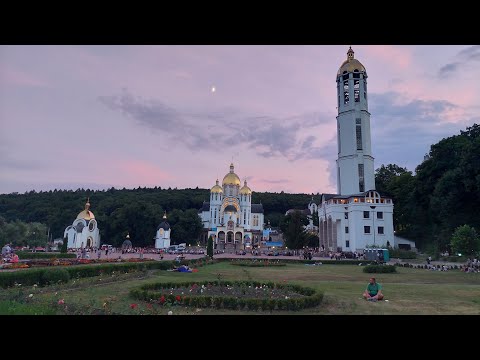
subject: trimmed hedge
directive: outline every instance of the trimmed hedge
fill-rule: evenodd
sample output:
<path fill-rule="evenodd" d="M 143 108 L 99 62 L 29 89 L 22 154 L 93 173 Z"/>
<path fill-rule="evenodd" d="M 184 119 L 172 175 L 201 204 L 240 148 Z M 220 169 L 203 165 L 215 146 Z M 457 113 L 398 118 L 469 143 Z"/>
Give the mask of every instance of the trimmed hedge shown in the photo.
<path fill-rule="evenodd" d="M 58 258 L 56 259 L 63 258 L 76 258 L 77 256 L 76 254 L 70 253 L 52 253 L 34 252 L 16 251 L 16 253 L 19 257 L 20 260 L 29 259 L 49 259 Z"/>
<path fill-rule="evenodd" d="M 236 310 L 287 310 L 294 311 L 319 305 L 323 300 L 324 292 L 317 292 L 315 289 L 292 284 L 285 285 L 271 282 L 245 281 L 216 281 L 170 283 L 172 282 L 147 284 L 135 289 L 130 290 L 130 296 L 138 300 L 149 301 L 163 297 L 168 302 L 191 307 L 208 307 L 229 309 Z M 226 296 L 192 296 L 186 295 L 181 297 L 181 302 L 177 300 L 175 295 L 162 291 L 171 288 L 188 287 L 194 284 L 201 285 L 226 286 L 261 286 L 265 285 L 272 288 L 287 289 L 294 291 L 305 296 L 301 298 L 275 299 L 241 298 Z"/>
<path fill-rule="evenodd" d="M 400 249 L 389 249 L 389 254 L 390 258 L 409 259 L 416 259 L 417 257 L 417 253 L 413 251 Z"/>
<path fill-rule="evenodd" d="M 337 260 L 321 259 L 319 258 L 310 260 L 294 259 L 296 258 L 290 259 L 278 259 L 274 257 L 270 258 L 255 258 L 259 261 L 270 261 L 271 263 L 275 262 L 284 263 L 289 264 L 287 263 L 309 264 L 313 264 L 321 262 L 323 264 L 329 264 L 350 265 L 358 265 L 367 262 L 364 260 L 349 260 L 351 259 Z M 227 261 L 238 260 L 238 258 L 219 258 L 214 260 L 223 261 Z M 239 261 L 251 261 L 251 259 L 243 259 Z"/>
<path fill-rule="evenodd" d="M 368 273 L 396 273 L 396 267 L 392 265 L 368 265 L 363 268 L 363 272 Z"/>
<path fill-rule="evenodd" d="M 136 262 L 112 263 L 96 265 L 80 265 L 60 267 L 37 268 L 11 272 L 0 273 L 0 287 L 5 288 L 12 287 L 16 284 L 29 285 L 37 284 L 40 286 L 44 286 L 50 283 L 52 277 L 60 275 L 52 275 L 47 273 L 62 270 L 66 271 L 70 278 L 81 278 L 97 276 L 106 274 L 110 274 L 114 271 L 122 271 L 126 272 L 135 271 L 144 271 L 156 269 L 163 270 L 171 269 L 174 265 L 174 261 L 147 261 L 145 262 Z M 192 266 L 199 267 L 216 262 L 215 260 L 203 258 L 184 261 L 182 263 Z"/>

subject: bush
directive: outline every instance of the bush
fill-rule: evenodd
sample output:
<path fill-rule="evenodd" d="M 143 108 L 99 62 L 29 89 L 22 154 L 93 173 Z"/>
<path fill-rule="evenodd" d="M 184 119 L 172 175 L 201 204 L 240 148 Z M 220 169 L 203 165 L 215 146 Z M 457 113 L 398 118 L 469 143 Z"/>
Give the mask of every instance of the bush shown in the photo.
<path fill-rule="evenodd" d="M 408 250 L 398 249 L 389 249 L 389 252 L 390 258 L 409 259 L 415 259 L 418 257 L 417 256 L 416 252 Z"/>
<path fill-rule="evenodd" d="M 51 269 L 43 273 L 41 280 L 42 285 L 43 284 L 54 284 L 60 282 L 66 283 L 70 280 L 70 276 L 69 272 L 65 269 L 61 268 L 57 268 L 55 269 Z"/>
<path fill-rule="evenodd" d="M 396 271 L 396 267 L 392 265 L 368 265 L 363 268 L 363 272 L 368 273 L 395 273 Z"/>

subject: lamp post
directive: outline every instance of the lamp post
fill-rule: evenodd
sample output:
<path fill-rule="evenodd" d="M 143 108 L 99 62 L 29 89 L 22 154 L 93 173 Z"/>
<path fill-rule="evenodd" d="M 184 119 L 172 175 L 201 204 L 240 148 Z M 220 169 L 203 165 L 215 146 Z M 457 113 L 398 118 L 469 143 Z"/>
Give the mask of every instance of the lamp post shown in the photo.
<path fill-rule="evenodd" d="M 375 224 L 374 226 L 375 213 L 374 208 L 375 210 L 376 206 L 370 206 L 371 210 L 372 208 L 372 213 L 373 219 L 372 217 L 373 225 L 373 244 L 375 247 Z"/>

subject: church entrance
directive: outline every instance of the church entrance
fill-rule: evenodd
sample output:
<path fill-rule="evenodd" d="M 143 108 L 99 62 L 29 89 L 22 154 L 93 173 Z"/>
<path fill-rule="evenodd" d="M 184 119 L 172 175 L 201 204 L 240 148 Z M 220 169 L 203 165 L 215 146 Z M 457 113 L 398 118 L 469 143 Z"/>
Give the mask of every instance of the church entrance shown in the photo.
<path fill-rule="evenodd" d="M 225 251 L 228 253 L 233 253 L 235 248 L 233 243 L 234 237 L 234 233 L 230 231 L 228 232 L 227 233 L 227 243 L 225 247 Z"/>
<path fill-rule="evenodd" d="M 91 247 L 93 242 L 93 239 L 90 237 L 88 237 L 87 240 L 87 245 L 85 246 L 90 247 Z"/>

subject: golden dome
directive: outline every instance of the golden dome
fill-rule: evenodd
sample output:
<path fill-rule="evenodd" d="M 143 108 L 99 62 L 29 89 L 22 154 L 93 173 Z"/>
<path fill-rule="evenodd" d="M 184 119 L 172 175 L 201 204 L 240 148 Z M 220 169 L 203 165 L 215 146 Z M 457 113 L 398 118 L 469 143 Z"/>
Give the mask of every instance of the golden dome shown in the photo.
<path fill-rule="evenodd" d="M 337 73 L 337 76 L 339 76 L 345 72 L 354 72 L 354 70 L 358 70 L 360 72 L 365 72 L 366 70 L 364 66 L 356 59 L 354 57 L 354 52 L 350 47 L 347 53 L 347 60 L 344 61 L 340 67 Z"/>
<path fill-rule="evenodd" d="M 240 189 L 240 194 L 252 194 L 252 191 L 251 190 L 247 185 L 246 179 L 244 182 L 244 186 Z"/>
<path fill-rule="evenodd" d="M 77 215 L 77 219 L 81 219 L 90 220 L 95 218 L 94 214 L 91 211 L 87 210 L 83 210 Z"/>
<path fill-rule="evenodd" d="M 87 201 L 85 205 L 85 209 L 82 211 L 77 215 L 77 219 L 81 219 L 90 220 L 95 218 L 94 214 L 89 209 L 90 207 L 89 198 L 87 198 Z"/>
<path fill-rule="evenodd" d="M 233 162 L 230 166 L 230 171 L 223 179 L 222 185 L 224 186 L 227 185 L 236 185 L 240 186 L 240 179 L 237 174 L 234 173 L 234 167 Z"/>
<path fill-rule="evenodd" d="M 222 193 L 223 191 L 222 187 L 220 185 L 219 187 L 219 182 L 217 178 L 216 182 L 216 186 L 215 184 L 211 189 L 211 193 Z"/>

